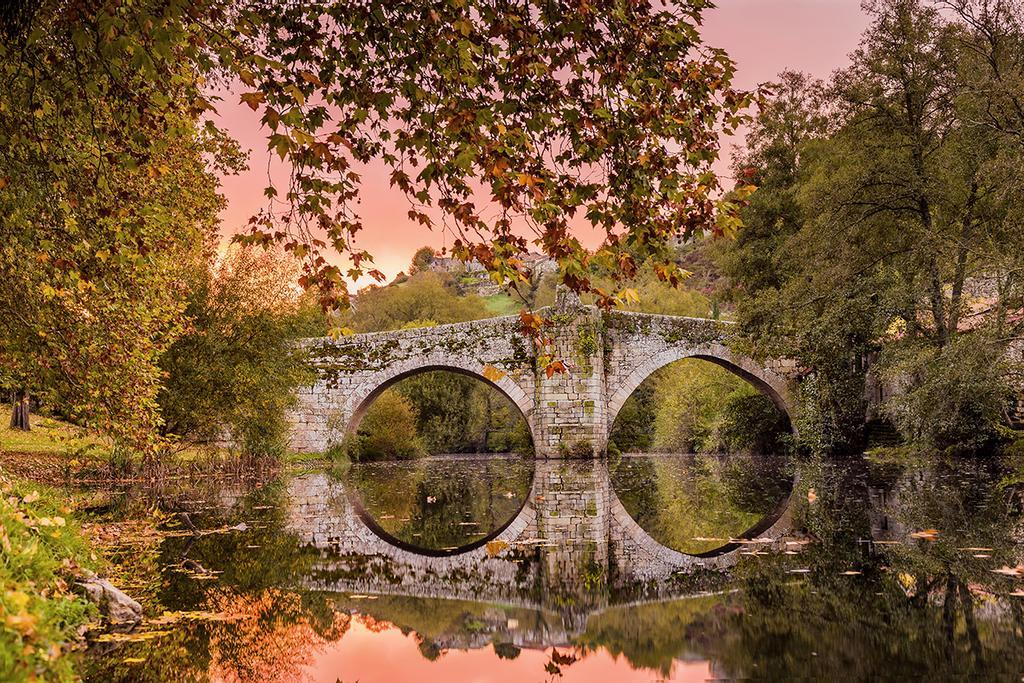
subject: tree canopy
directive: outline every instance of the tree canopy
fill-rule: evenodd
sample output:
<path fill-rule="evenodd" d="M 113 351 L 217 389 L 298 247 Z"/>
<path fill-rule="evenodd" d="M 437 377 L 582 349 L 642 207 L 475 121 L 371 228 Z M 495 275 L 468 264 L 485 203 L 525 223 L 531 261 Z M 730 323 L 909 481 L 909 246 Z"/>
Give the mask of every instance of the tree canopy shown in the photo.
<path fill-rule="evenodd" d="M 1024 331 L 1019 313 L 1024 305 L 1024 237 L 1019 216 L 1022 151 L 1019 137 L 1006 122 L 1013 83 L 1019 88 L 1024 70 L 1024 44 L 1019 22 L 1010 22 L 1009 3 L 981 2 L 930 3 L 923 0 L 885 0 L 865 5 L 874 20 L 847 67 L 822 84 L 798 74 L 783 74 L 774 99 L 762 109 L 734 166 L 761 187 L 743 215 L 747 226 L 723 262 L 741 292 L 740 314 L 751 342 L 762 354 L 795 355 L 812 375 L 804 385 L 807 408 L 802 435 L 821 434 L 823 447 L 846 447 L 857 442 L 856 429 L 863 423 L 866 361 L 882 350 L 882 371 L 905 384 L 901 399 L 888 403 L 889 414 L 911 435 L 941 444 L 958 441 L 969 424 L 995 424 L 1000 403 L 1001 358 Z M 964 366 L 967 345 L 975 368 L 991 368 L 989 390 L 954 393 L 956 369 Z M 1005 91 L 996 110 L 981 86 L 996 77 Z M 919 417 L 935 409 L 962 426 L 948 432 L 943 422 Z M 948 391 L 916 393 L 938 375 Z"/>

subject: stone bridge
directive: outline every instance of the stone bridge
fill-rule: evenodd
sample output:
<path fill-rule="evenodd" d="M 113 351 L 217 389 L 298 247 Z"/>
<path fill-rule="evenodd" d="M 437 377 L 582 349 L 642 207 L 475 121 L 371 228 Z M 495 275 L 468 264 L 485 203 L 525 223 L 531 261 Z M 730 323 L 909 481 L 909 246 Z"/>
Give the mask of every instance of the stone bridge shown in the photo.
<path fill-rule="evenodd" d="M 606 463 L 599 459 L 537 459 L 531 491 L 517 515 L 486 537 L 464 547 L 445 551 L 420 550 L 387 534 L 365 513 L 343 483 L 318 472 L 291 479 L 288 527 L 304 544 L 325 550 L 318 567 L 307 578 L 305 588 L 328 591 L 477 601 L 558 612 L 572 624 L 609 605 L 658 599 L 694 592 L 693 583 L 682 579 L 698 570 L 721 570 L 733 565 L 747 544 L 735 542 L 701 555 L 686 554 L 660 544 L 638 525 L 615 495 Z M 775 511 L 737 537 L 754 540 L 756 546 L 782 548 L 783 536 L 791 526 L 789 500 L 782 500 Z"/>
<path fill-rule="evenodd" d="M 471 375 L 497 388 L 519 408 L 530 427 L 537 456 L 551 458 L 569 453 L 603 455 L 613 421 L 627 398 L 651 373 L 668 364 L 684 358 L 698 358 L 713 362 L 742 377 L 768 395 L 786 414 L 793 414 L 793 365 L 784 361 L 763 365 L 730 349 L 733 326 L 723 321 L 618 311 L 607 312 L 579 304 L 578 299 L 561 296 L 558 306 L 540 311 L 550 324 L 546 334 L 550 340 L 545 349 L 534 349 L 531 340 L 520 334 L 518 315 L 416 329 L 307 340 L 306 345 L 318 374 L 314 385 L 299 389 L 298 403 L 292 414 L 291 448 L 298 451 L 320 452 L 341 441 L 347 432 L 353 431 L 374 399 L 389 386 L 409 376 L 432 370 L 445 370 Z M 562 360 L 569 371 L 549 377 L 537 361 L 538 351 Z"/>

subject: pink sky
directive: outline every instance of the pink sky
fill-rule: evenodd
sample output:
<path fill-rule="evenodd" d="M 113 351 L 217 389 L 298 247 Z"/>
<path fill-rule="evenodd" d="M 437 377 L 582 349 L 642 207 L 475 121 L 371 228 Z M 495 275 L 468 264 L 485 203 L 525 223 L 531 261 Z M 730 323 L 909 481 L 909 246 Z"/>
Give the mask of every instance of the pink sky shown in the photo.
<path fill-rule="evenodd" d="M 471 681 L 475 683 L 508 683 L 556 681 L 563 683 L 645 683 L 661 682 L 698 683 L 714 679 L 714 673 L 707 661 L 676 661 L 668 678 L 655 671 L 634 668 L 622 657 L 615 657 L 601 649 L 564 668 L 562 677 L 548 676 L 543 667 L 550 657 L 551 650 L 523 650 L 515 660 L 498 660 L 490 646 L 475 650 L 448 650 L 437 660 L 432 662 L 424 658 L 418 648 L 418 642 L 413 634 L 403 634 L 395 627 L 379 633 L 370 632 L 360 621 L 354 619 L 343 639 L 325 645 L 304 669 L 303 679 L 318 683 L 333 683 L 338 680 L 365 683 L 391 683 L 397 681 L 416 681 L 420 683 L 447 683 L 451 681 Z M 573 648 L 561 648 L 563 655 L 574 652 Z"/>
<path fill-rule="evenodd" d="M 860 0 L 719 0 L 719 8 L 707 13 L 703 34 L 709 44 L 725 48 L 738 65 L 738 86 L 748 88 L 773 79 L 778 72 L 787 68 L 805 71 L 819 77 L 827 77 L 831 72 L 847 63 L 847 56 L 855 47 L 869 20 L 860 8 Z M 381 164 L 363 172 L 362 217 L 366 227 L 358 243 L 374 255 L 376 266 L 390 278 L 407 267 L 413 253 L 420 245 L 443 247 L 445 239 L 441 232 L 429 232 L 411 222 L 407 216 L 408 205 L 405 198 L 389 187 L 388 173 Z M 223 191 L 229 203 L 221 215 L 225 235 L 242 231 L 248 220 L 264 205 L 263 189 L 266 185 L 269 154 L 266 150 L 265 131 L 260 129 L 259 115 L 227 96 L 219 105 L 220 121 L 251 154 L 249 172 L 223 179 Z M 730 142 L 726 141 L 723 157 L 728 158 Z M 581 236 L 587 244 L 596 240 Z"/>

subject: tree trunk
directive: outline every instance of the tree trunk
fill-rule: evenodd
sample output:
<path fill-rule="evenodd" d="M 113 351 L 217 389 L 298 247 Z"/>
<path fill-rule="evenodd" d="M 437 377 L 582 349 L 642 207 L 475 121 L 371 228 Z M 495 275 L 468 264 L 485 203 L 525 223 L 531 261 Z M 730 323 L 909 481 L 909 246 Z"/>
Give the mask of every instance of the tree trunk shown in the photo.
<path fill-rule="evenodd" d="M 10 424 L 10 428 L 18 430 L 30 431 L 29 395 L 27 390 L 21 390 L 15 396 Z"/>

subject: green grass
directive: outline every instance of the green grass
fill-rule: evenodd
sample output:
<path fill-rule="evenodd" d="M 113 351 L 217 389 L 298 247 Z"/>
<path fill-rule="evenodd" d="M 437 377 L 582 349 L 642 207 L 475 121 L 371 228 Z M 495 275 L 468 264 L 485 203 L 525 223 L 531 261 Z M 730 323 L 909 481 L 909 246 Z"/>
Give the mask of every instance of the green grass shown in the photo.
<path fill-rule="evenodd" d="M 486 309 L 495 316 L 513 315 L 524 307 L 521 302 L 505 293 L 498 293 L 484 298 Z"/>
<path fill-rule="evenodd" d="M 21 456 L 6 460 L 7 470 L 31 479 L 53 481 L 54 466 L 61 472 L 59 482 L 79 475 L 100 476 L 109 469 L 119 471 L 124 476 L 143 461 L 142 453 L 113 448 L 111 444 L 79 427 L 55 418 L 34 415 L 31 419 L 31 431 L 13 430 L 6 427 L 0 428 L 0 454 L 8 453 Z M 157 459 L 166 469 L 189 468 L 231 460 L 231 455 L 227 448 L 182 442 L 168 444 L 165 450 L 157 454 Z M 49 472 L 49 476 L 38 476 L 39 472 Z"/>
<path fill-rule="evenodd" d="M 69 589 L 73 581 L 81 576 L 81 568 L 96 568 L 97 559 L 84 538 L 68 504 L 67 496 L 56 489 L 0 476 L 0 631 L 0 681 L 55 680 L 62 681 L 75 679 L 70 658 L 65 656 L 68 645 L 76 640 L 78 628 L 95 615 L 95 608 Z"/>
<path fill-rule="evenodd" d="M 21 453 L 61 455 L 87 449 L 105 452 L 109 449 L 98 439 L 87 435 L 82 429 L 54 418 L 37 416 L 32 416 L 30 423 L 32 427 L 31 431 L 13 430 L 5 426 L 0 429 L 0 449 Z"/>

